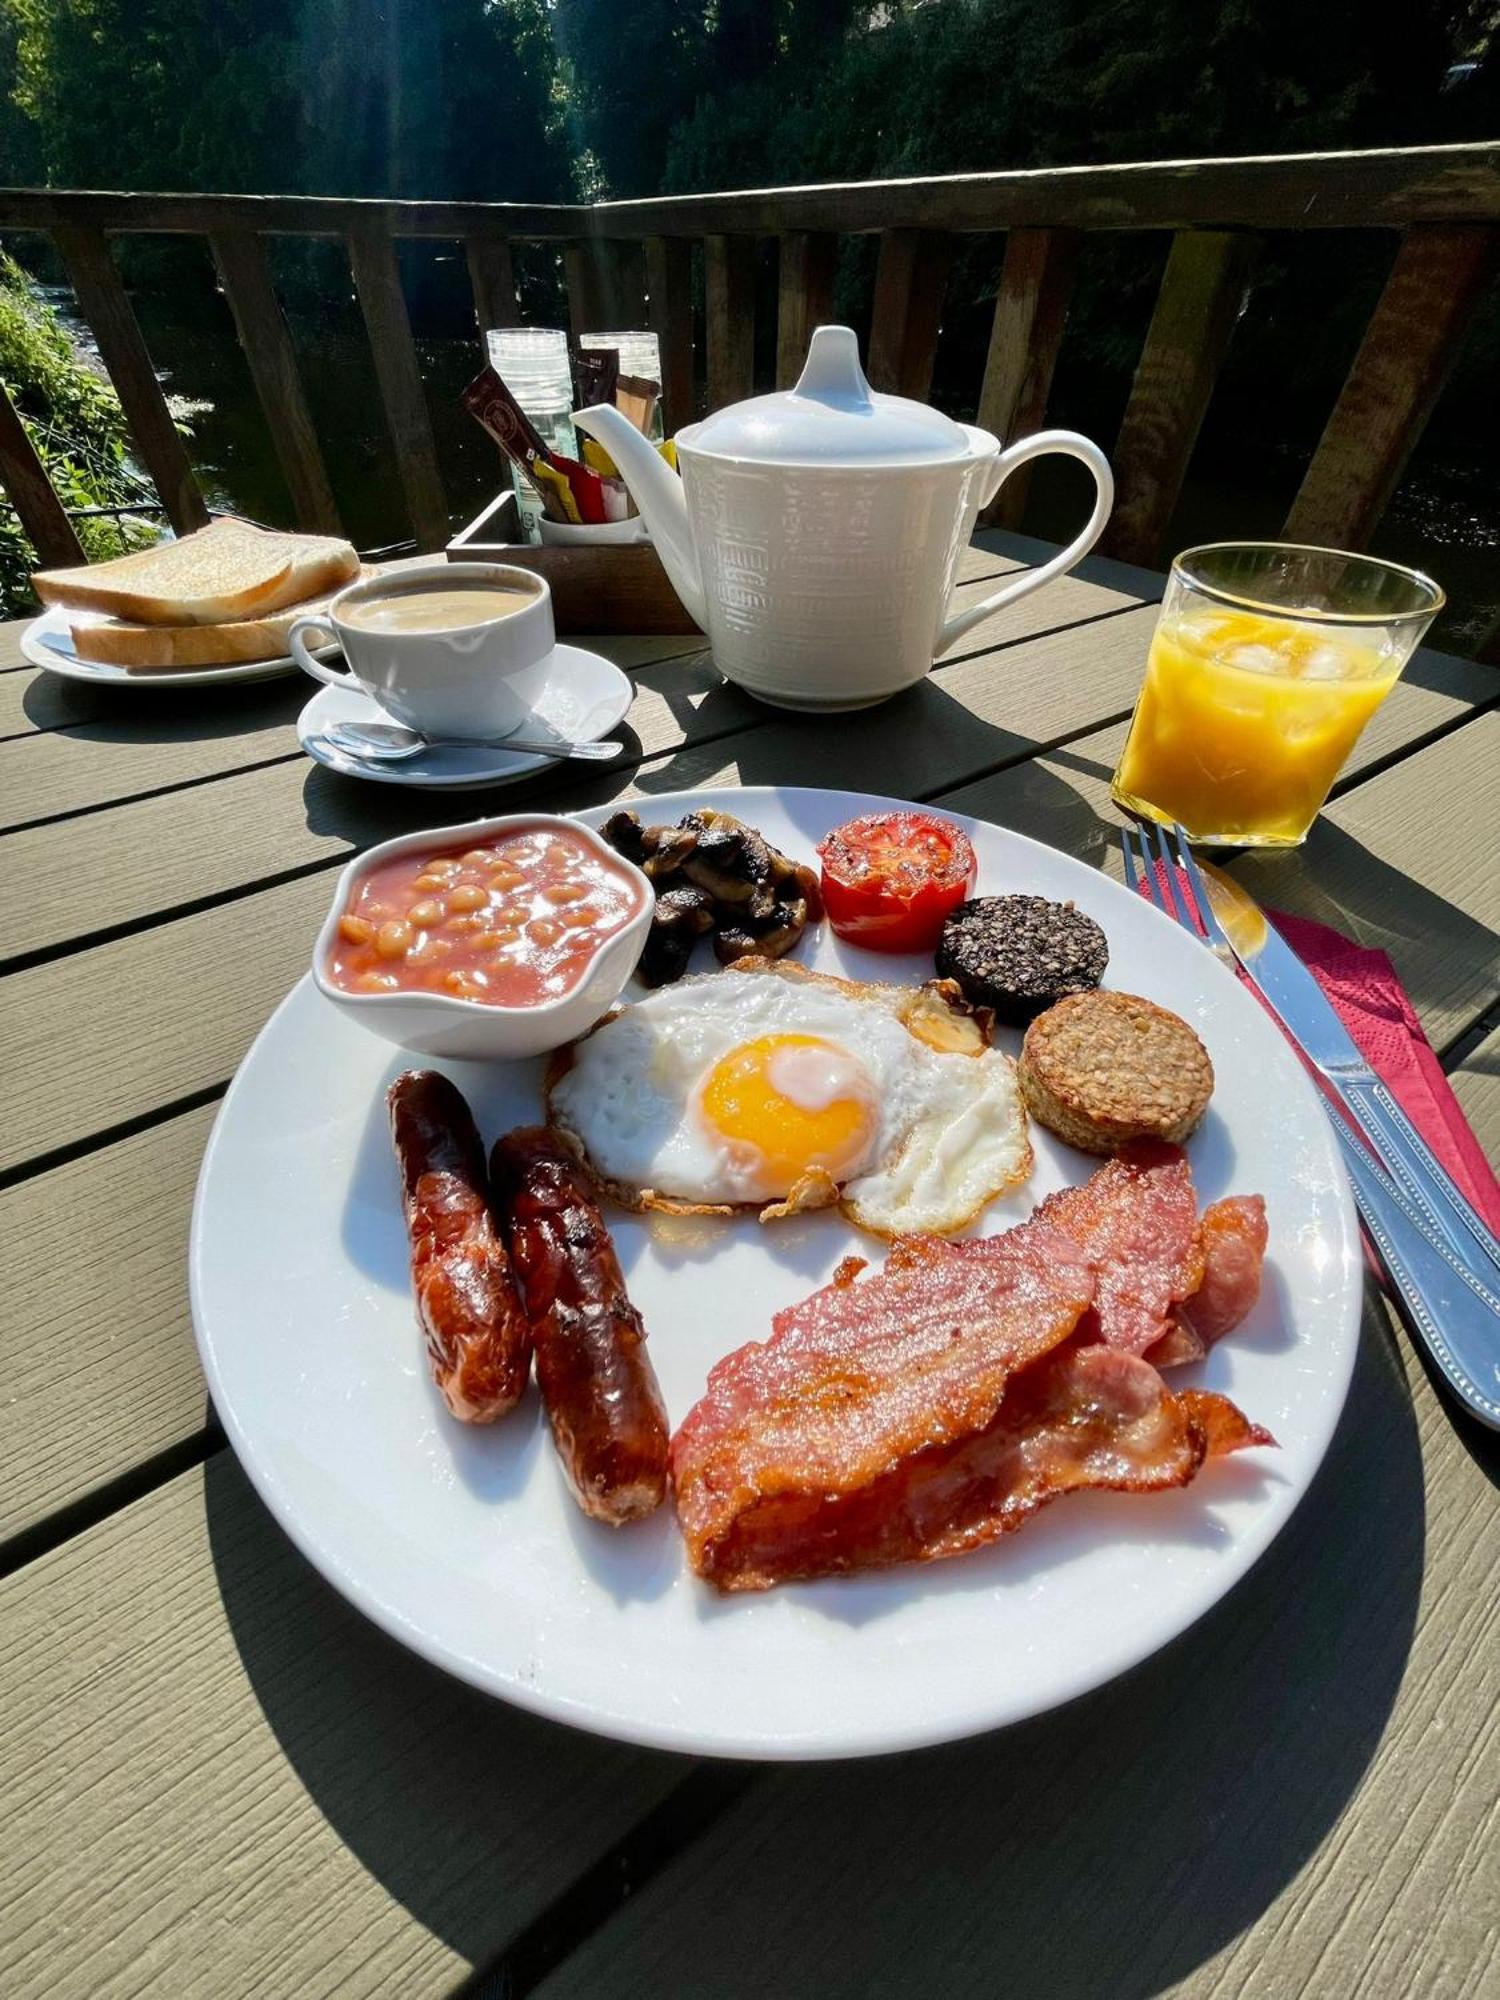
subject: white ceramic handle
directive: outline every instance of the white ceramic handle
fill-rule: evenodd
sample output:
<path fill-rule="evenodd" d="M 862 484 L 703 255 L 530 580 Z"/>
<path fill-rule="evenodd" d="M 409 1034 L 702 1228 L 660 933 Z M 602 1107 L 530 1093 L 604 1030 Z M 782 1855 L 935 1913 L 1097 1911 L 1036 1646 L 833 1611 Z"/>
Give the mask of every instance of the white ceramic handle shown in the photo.
<path fill-rule="evenodd" d="M 309 649 L 305 634 L 324 634 L 327 641 L 337 640 L 333 627 L 325 620 L 317 617 L 305 617 L 295 622 L 288 635 L 289 649 L 296 662 L 311 677 L 334 686 L 359 686 L 358 677 L 348 668 L 340 668 L 319 661 Z"/>
<path fill-rule="evenodd" d="M 1114 483 L 1109 463 L 1100 448 L 1084 436 L 1063 429 L 1039 432 L 1002 450 L 994 463 L 990 485 L 980 502 L 981 509 L 989 505 L 1006 478 L 1025 462 L 1054 451 L 1077 458 L 1091 470 L 1096 486 L 1095 505 L 1081 534 L 1045 564 L 1020 574 L 973 606 L 947 620 L 938 633 L 935 650 L 938 655 L 978 623 L 1070 570 L 1095 544 L 1109 516 L 1114 498 Z"/>

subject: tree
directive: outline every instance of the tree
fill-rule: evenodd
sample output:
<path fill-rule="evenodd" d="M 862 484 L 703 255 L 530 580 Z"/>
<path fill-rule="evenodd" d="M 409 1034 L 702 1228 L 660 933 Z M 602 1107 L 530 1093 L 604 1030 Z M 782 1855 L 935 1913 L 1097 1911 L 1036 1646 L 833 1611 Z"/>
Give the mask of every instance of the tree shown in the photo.
<path fill-rule="evenodd" d="M 1294 0 L 1069 0 L 948 0 L 936 5 L 894 0 L 845 29 L 816 62 L 779 60 L 754 83 L 705 88 L 673 132 L 665 163 L 667 184 L 682 189 L 808 178 L 841 178 L 1416 141 L 1453 135 L 1441 88 L 1453 47 L 1453 0 L 1411 0 L 1401 9 L 1370 9 L 1363 0 L 1328 0 L 1316 9 Z"/>
<path fill-rule="evenodd" d="M 468 197 L 556 198 L 570 190 L 569 165 L 554 136 L 554 61 L 545 0 L 212 0 L 0 0 L 0 46 L 14 46 L 16 81 L 0 131 L 0 169 L 10 181 L 37 178 L 71 186 Z"/>

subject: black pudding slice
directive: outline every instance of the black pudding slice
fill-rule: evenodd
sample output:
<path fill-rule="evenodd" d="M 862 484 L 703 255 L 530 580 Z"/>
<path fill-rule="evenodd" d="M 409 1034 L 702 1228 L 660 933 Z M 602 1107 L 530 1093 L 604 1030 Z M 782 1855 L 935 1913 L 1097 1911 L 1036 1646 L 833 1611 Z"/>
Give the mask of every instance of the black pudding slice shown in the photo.
<path fill-rule="evenodd" d="M 936 972 L 957 981 L 970 1003 L 993 1009 L 998 1020 L 1010 1026 L 1024 1026 L 1064 996 L 1099 987 L 1108 962 L 1108 946 L 1103 932 L 1093 920 L 1073 906 L 1030 895 L 976 897 L 958 906 L 947 919 L 936 953 Z"/>

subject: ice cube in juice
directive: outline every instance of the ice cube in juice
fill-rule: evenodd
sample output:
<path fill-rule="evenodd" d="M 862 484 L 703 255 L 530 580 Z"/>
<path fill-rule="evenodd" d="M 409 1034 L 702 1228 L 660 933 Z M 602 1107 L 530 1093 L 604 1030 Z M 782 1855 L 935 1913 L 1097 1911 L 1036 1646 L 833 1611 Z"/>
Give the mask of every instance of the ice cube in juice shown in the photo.
<path fill-rule="evenodd" d="M 1243 844 L 1292 844 L 1303 839 L 1364 725 L 1396 679 L 1400 658 L 1369 639 L 1337 628 L 1248 612 L 1196 609 L 1161 621 L 1153 638 L 1140 696 L 1112 790 L 1120 804 L 1159 820 L 1178 821 L 1196 838 Z"/>

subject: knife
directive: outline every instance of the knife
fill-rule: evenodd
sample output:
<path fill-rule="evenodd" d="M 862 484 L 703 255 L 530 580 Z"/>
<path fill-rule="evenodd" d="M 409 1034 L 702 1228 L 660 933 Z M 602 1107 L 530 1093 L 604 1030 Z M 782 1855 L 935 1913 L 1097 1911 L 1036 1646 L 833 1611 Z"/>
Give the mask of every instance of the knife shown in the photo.
<path fill-rule="evenodd" d="M 1396 1187 L 1480 1283 L 1492 1292 L 1500 1290 L 1500 1242 L 1465 1198 L 1369 1064 L 1311 974 L 1242 885 L 1208 862 L 1195 861 L 1206 894 L 1235 954 L 1300 1048 L 1346 1107 L 1357 1128 L 1363 1131 Z"/>

